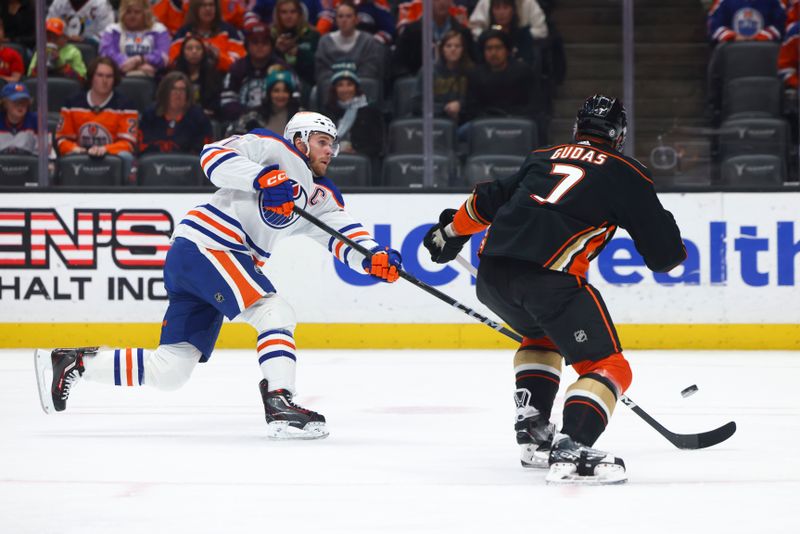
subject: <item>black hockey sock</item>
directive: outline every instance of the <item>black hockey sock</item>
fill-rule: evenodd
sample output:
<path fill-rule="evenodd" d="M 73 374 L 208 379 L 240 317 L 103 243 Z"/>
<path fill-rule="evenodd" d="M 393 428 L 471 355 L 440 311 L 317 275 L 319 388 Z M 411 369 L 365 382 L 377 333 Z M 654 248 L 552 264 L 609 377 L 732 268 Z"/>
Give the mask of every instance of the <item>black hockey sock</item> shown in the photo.
<path fill-rule="evenodd" d="M 549 419 L 552 410 L 554 399 L 559 387 L 561 371 L 561 355 L 551 350 L 543 350 L 522 346 L 515 355 L 514 362 L 517 389 L 527 389 L 530 393 L 530 405 L 540 412 L 544 417 Z"/>
<path fill-rule="evenodd" d="M 568 388 L 563 413 L 563 425 L 561 432 L 568 435 L 576 441 L 587 446 L 592 446 L 605 429 L 613 412 L 617 398 L 615 385 L 599 374 L 591 373 L 581 377 Z"/>

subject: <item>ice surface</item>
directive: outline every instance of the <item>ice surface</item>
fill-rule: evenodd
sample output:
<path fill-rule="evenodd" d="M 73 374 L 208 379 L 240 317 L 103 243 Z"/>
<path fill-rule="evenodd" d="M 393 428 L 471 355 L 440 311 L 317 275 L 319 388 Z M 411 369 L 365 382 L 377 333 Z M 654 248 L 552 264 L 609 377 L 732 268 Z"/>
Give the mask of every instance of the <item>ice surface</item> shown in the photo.
<path fill-rule="evenodd" d="M 327 415 L 331 432 L 329 439 L 313 442 L 276 443 L 266 440 L 257 383 L 261 376 L 253 352 L 217 351 L 209 363 L 199 366 L 188 385 L 174 393 L 106 387 L 82 381 L 74 388 L 66 413 L 47 416 L 40 409 L 30 351 L 0 351 L 0 534 L 37 533 L 270 533 L 436 532 L 625 534 L 642 533 L 800 533 L 800 515 L 795 507 L 800 493 L 800 388 L 800 352 L 626 352 L 634 367 L 634 383 L 628 395 L 673 431 L 684 433 L 708 430 L 734 419 L 740 428 L 731 440 L 708 450 L 679 451 L 621 404 L 599 446 L 625 458 L 631 482 L 621 487 L 546 487 L 543 472 L 520 468 L 514 434 L 512 353 L 492 351 L 301 351 L 298 401 Z M 696 382 L 700 392 L 688 399 L 681 398 L 680 390 Z M 567 384 L 575 378 L 569 369 L 561 382 Z"/>

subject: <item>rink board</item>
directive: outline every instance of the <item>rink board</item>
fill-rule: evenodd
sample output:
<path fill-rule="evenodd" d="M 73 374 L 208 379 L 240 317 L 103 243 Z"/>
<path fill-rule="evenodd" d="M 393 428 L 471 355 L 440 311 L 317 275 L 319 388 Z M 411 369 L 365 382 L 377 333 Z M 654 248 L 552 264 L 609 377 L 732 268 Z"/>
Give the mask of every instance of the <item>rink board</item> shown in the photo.
<path fill-rule="evenodd" d="M 0 347 L 73 345 L 86 343 L 152 345 L 158 341 L 159 325 L 166 306 L 161 269 L 169 244 L 169 235 L 188 209 L 208 201 L 208 194 L 5 194 L 0 194 Z M 659 195 L 663 203 L 677 217 L 690 258 L 671 273 L 653 274 L 645 266 L 628 235 L 621 230 L 592 265 L 588 280 L 602 292 L 626 348 L 800 348 L 800 309 L 797 289 L 800 266 L 800 193 L 695 193 Z M 381 284 L 336 262 L 326 248 L 305 237 L 281 241 L 264 271 L 298 312 L 298 342 L 308 348 L 488 348 L 510 346 L 507 339 L 407 283 Z M 447 194 L 348 195 L 348 210 L 368 227 L 380 242 L 401 250 L 406 271 L 481 312 L 492 315 L 474 296 L 474 280 L 457 265 L 440 266 L 430 262 L 420 241 L 444 207 L 457 207 L 466 196 Z M 233 323 L 224 327 L 219 347 L 251 347 L 255 335 L 247 325 Z M 480 234 L 464 250 L 476 265 Z"/>

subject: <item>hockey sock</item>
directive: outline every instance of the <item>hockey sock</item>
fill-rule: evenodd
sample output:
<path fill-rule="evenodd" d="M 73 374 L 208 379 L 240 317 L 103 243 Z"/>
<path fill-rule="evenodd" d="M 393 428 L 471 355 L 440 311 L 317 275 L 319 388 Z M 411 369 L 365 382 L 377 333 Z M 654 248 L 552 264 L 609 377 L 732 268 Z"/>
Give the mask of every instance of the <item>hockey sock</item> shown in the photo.
<path fill-rule="evenodd" d="M 631 372 L 628 364 L 620 352 L 601 360 L 577 362 L 572 365 L 581 376 L 567 391 L 563 413 L 563 426 L 561 431 L 586 446 L 592 446 L 605 429 L 614 410 L 618 396 L 626 390 L 631 382 Z"/>
<path fill-rule="evenodd" d="M 284 329 L 277 329 L 263 332 L 258 336 L 257 347 L 259 362 L 264 377 L 267 381 L 269 390 L 285 389 L 293 393 L 295 392 L 296 348 L 292 332 Z"/>
<path fill-rule="evenodd" d="M 139 386 L 144 384 L 145 356 L 149 356 L 153 352 L 142 348 L 127 347 L 119 349 L 98 351 L 96 355 L 84 358 L 85 371 L 83 378 L 91 381 L 118 386 Z"/>
<path fill-rule="evenodd" d="M 530 404 L 535 408 L 546 418 L 550 417 L 555 396 L 559 388 L 561 372 L 562 358 L 554 344 L 547 338 L 529 338 L 525 337 L 514 358 L 514 366 L 517 390 L 524 389 L 530 393 Z"/>
<path fill-rule="evenodd" d="M 154 351 L 130 347 L 100 351 L 93 357 L 84 357 L 84 379 L 109 385 L 124 386 L 138 386 L 147 385 L 163 390 L 173 390 L 182 386 L 189 378 L 194 367 L 201 357 L 200 351 L 190 344 L 185 342 L 169 345 L 161 345 Z"/>

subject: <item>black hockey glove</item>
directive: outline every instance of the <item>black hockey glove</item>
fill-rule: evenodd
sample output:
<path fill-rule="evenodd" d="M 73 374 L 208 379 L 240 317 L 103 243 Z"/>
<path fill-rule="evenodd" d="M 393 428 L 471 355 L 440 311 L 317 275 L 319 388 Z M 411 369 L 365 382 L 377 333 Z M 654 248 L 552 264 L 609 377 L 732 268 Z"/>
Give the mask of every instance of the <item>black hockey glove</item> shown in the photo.
<path fill-rule="evenodd" d="M 439 223 L 431 227 L 423 239 L 423 244 L 430 253 L 432 261 L 439 263 L 446 263 L 456 258 L 466 242 L 470 240 L 470 235 L 464 236 L 448 237 L 444 229 L 451 223 L 457 211 L 453 209 L 446 209 L 440 214 Z"/>

